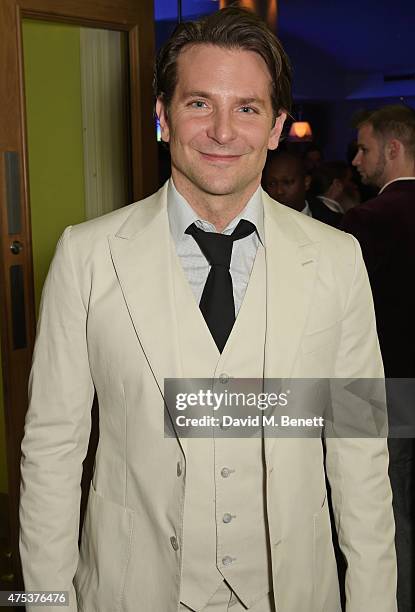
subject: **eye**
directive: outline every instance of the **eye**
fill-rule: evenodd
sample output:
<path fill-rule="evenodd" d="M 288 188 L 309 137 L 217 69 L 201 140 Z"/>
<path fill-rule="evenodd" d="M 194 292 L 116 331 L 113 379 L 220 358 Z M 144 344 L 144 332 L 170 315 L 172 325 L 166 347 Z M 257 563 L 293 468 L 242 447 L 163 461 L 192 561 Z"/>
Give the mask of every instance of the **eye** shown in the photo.
<path fill-rule="evenodd" d="M 256 110 L 249 106 L 243 106 L 239 109 L 241 113 L 247 114 L 251 114 L 256 113 Z"/>
<path fill-rule="evenodd" d="M 196 108 L 204 108 L 207 106 L 205 102 L 201 100 L 195 100 L 197 101 L 192 101 L 190 104 L 191 107 Z"/>

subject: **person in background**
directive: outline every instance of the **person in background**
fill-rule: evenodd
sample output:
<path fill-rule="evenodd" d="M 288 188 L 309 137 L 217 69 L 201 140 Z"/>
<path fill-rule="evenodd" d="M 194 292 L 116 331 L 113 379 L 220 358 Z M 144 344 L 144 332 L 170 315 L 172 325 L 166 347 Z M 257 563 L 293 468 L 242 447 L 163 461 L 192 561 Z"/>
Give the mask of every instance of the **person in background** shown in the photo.
<path fill-rule="evenodd" d="M 276 151 L 269 154 L 264 170 L 262 183 L 265 190 L 272 198 L 287 206 L 334 227 L 339 227 L 343 215 L 334 211 L 322 201 L 313 197 L 308 198 L 307 193 L 310 187 L 311 181 L 310 175 L 306 173 L 304 162 L 300 156 L 288 151 Z"/>
<path fill-rule="evenodd" d="M 358 123 L 358 149 L 353 161 L 364 183 L 376 187 L 379 191 L 377 196 L 350 210 L 344 217 L 342 229 L 356 236 L 361 245 L 372 288 L 376 313 L 377 327 L 386 376 L 396 378 L 415 378 L 415 134 L 415 111 L 403 105 L 389 105 L 364 115 Z M 399 612 L 411 612 L 415 609 L 414 582 L 414 440 L 410 438 L 403 439 L 391 438 L 389 442 L 390 458 L 390 475 L 393 492 L 393 503 L 396 525 L 396 544 L 398 564 L 398 602 Z M 393 404 L 389 410 L 393 420 Z"/>
<path fill-rule="evenodd" d="M 353 170 L 346 162 L 340 161 L 329 161 L 323 163 L 314 171 L 311 182 L 310 193 L 319 199 L 330 209 L 342 215 L 360 202 L 360 196 L 358 187 L 353 177 Z"/>
<path fill-rule="evenodd" d="M 323 162 L 323 155 L 321 149 L 315 143 L 311 143 L 307 148 L 303 156 L 305 168 L 307 173 L 312 174 Z"/>
<path fill-rule="evenodd" d="M 376 196 L 379 190 L 374 185 L 363 182 L 361 177 L 355 166 L 352 165 L 352 162 L 356 156 L 358 149 L 357 140 L 355 139 L 348 143 L 346 154 L 346 161 L 352 169 L 353 179 L 359 189 L 360 202 L 364 202 Z M 355 115 L 352 121 L 352 125 L 356 125 L 360 122 L 360 118 L 367 113 L 360 112 Z"/>

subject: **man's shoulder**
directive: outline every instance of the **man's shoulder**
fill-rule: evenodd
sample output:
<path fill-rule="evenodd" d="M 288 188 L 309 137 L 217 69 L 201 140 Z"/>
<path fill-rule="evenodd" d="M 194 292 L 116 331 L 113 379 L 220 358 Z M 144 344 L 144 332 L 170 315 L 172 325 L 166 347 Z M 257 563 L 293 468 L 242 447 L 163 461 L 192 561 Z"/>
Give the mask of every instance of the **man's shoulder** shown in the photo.
<path fill-rule="evenodd" d="M 345 231 L 349 231 L 357 225 L 365 225 L 380 222 L 386 223 L 396 217 L 403 218 L 415 218 L 415 212 L 414 204 L 415 198 L 415 180 L 413 181 L 396 181 L 387 186 L 385 190 L 381 193 L 349 210 L 345 215 L 343 219 L 342 227 Z"/>
<path fill-rule="evenodd" d="M 72 235 L 80 238 L 93 237 L 97 238 L 111 234 L 116 234 L 131 219 L 138 214 L 154 209 L 160 200 L 162 190 L 160 190 L 143 199 L 122 207 L 98 217 L 94 218 L 72 226 L 71 231 Z"/>
<path fill-rule="evenodd" d="M 330 209 L 323 201 L 318 198 L 308 198 L 309 207 L 310 207 L 313 217 L 314 218 L 324 223 L 337 228 L 340 226 L 343 215 Z"/>
<path fill-rule="evenodd" d="M 275 201 L 267 195 L 264 201 L 265 208 L 269 210 L 273 210 L 274 219 L 286 238 L 295 242 L 300 246 L 310 244 L 314 244 L 318 245 L 320 255 L 323 259 L 336 263 L 336 267 L 349 266 L 354 264 L 357 250 L 359 250 L 357 243 L 354 237 L 338 229 Z"/>
<path fill-rule="evenodd" d="M 349 216 L 364 216 L 378 214 L 390 211 L 389 206 L 400 203 L 410 205 L 412 211 L 415 194 L 415 180 L 396 180 L 387 185 L 382 192 L 368 200 L 351 209 L 347 214 Z"/>
<path fill-rule="evenodd" d="M 330 242 L 335 241 L 348 243 L 349 239 L 341 230 L 317 219 L 295 210 L 278 202 L 267 196 L 268 203 L 276 207 L 277 217 L 288 220 L 284 225 L 288 229 L 291 225 L 294 232 L 297 230 L 303 234 L 305 239 L 316 242 Z"/>
<path fill-rule="evenodd" d="M 164 186 L 160 190 L 143 199 L 123 207 L 119 208 L 99 217 L 71 226 L 70 230 L 71 242 L 81 249 L 88 248 L 98 245 L 103 241 L 107 242 L 108 236 L 120 235 L 124 236 L 134 229 L 136 230 L 139 226 L 150 220 L 157 212 L 163 199 Z"/>

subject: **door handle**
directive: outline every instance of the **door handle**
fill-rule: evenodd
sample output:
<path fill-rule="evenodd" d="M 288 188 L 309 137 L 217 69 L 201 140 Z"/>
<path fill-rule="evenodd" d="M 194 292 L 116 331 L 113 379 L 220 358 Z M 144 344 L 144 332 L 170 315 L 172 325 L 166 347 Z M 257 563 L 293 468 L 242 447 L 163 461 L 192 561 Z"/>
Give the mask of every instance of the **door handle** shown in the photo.
<path fill-rule="evenodd" d="M 10 244 L 10 250 L 12 253 L 12 254 L 16 255 L 20 254 L 23 249 L 23 245 L 20 241 L 16 240 Z"/>

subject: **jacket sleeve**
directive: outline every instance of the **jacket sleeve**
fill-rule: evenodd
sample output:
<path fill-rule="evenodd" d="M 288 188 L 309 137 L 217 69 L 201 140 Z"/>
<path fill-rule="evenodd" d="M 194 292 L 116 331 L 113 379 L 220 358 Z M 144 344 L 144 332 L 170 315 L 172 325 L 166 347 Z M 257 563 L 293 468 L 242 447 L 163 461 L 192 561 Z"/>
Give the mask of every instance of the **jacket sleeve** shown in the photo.
<path fill-rule="evenodd" d="M 347 562 L 346 585 L 347 612 L 393 612 L 397 611 L 396 596 L 396 586 L 397 576 L 394 540 L 394 522 L 392 508 L 392 497 L 388 474 L 388 458 L 387 441 L 385 437 L 340 437 L 326 438 L 326 469 L 332 492 L 333 509 L 340 546 Z M 383 379 L 383 368 L 377 336 L 372 297 L 366 271 L 358 243 L 354 238 L 355 260 L 354 275 L 343 316 L 341 338 L 335 366 L 335 377 L 349 379 Z"/>
<path fill-rule="evenodd" d="M 26 418 L 24 438 L 22 444 L 20 526 L 20 549 L 24 580 L 26 590 L 66 590 L 70 595 L 69 612 L 77 611 L 76 598 L 72 583 L 78 560 L 78 538 L 82 464 L 87 451 L 91 424 L 91 412 L 94 390 L 89 367 L 86 337 L 87 310 L 81 296 L 70 252 L 71 227 L 64 231 L 59 242 L 43 289 L 32 368 L 29 383 L 29 406 Z M 51 612 L 59 612 L 62 607 L 48 607 Z M 38 610 L 28 605 L 27 610 Z"/>

